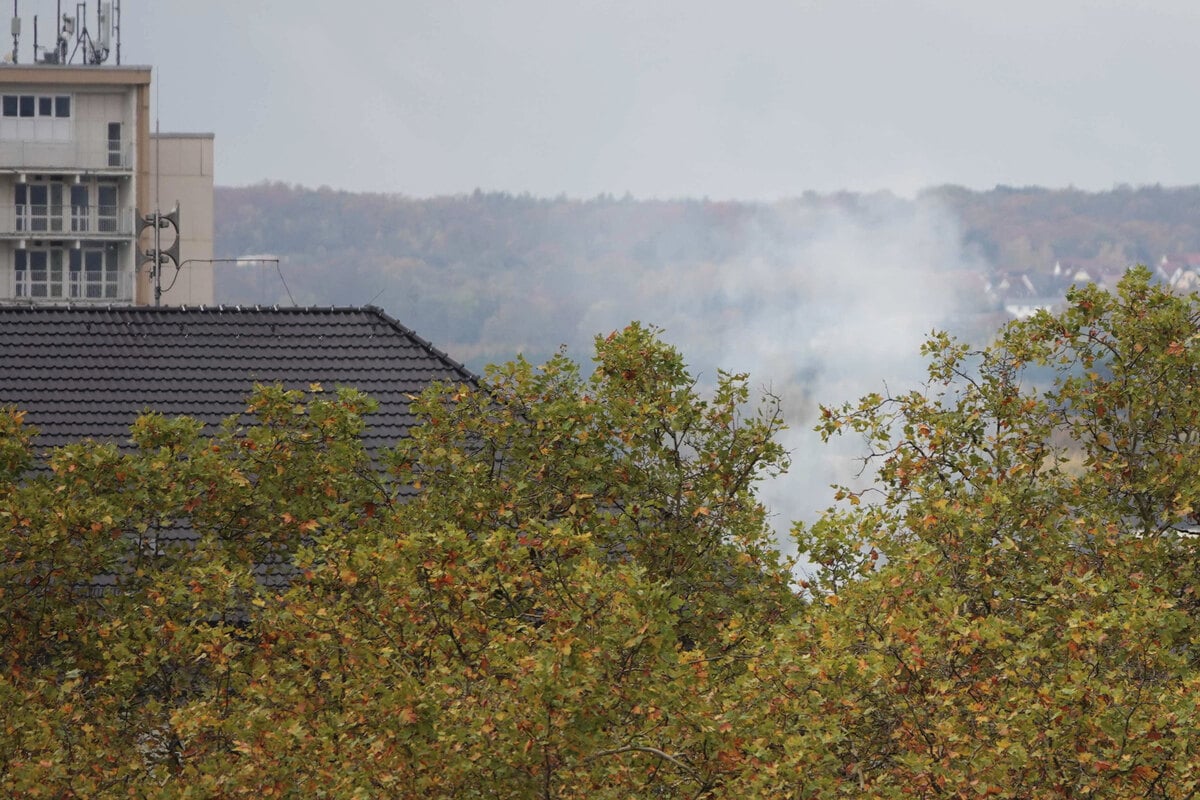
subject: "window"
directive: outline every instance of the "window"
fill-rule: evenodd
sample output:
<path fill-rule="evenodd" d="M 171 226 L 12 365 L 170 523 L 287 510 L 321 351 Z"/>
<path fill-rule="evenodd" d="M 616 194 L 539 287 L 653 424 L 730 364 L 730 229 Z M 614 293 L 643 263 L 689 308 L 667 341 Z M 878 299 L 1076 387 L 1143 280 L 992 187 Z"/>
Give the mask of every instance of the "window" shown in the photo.
<path fill-rule="evenodd" d="M 18 233 L 42 234 L 69 231 L 75 233 L 104 233 L 111 234 L 130 233 L 131 216 L 128 209 L 123 210 L 120 204 L 120 188 L 116 181 L 93 181 L 85 180 L 75 183 L 56 177 L 33 176 L 29 182 L 16 185 L 14 189 L 15 223 L 14 230 Z"/>
<path fill-rule="evenodd" d="M 108 124 L 108 166 L 113 167 L 118 167 L 122 165 L 121 129 L 121 123 L 117 122 Z"/>
<path fill-rule="evenodd" d="M 71 248 L 61 242 L 52 242 L 47 245 L 15 250 L 16 298 L 53 299 L 57 298 L 103 300 L 120 300 L 120 289 L 118 248 L 116 244 L 98 245 Z"/>
<path fill-rule="evenodd" d="M 16 189 L 17 219 L 17 231 L 45 232 L 48 228 L 47 214 L 48 210 L 48 190 L 46 184 L 17 184 Z"/>
<path fill-rule="evenodd" d="M 63 266 L 65 248 L 60 244 L 16 251 L 15 267 L 16 287 L 16 296 L 32 298 L 60 298 L 64 296 Z"/>
<path fill-rule="evenodd" d="M 32 182 L 28 184 L 17 184 L 15 188 L 16 228 L 17 232 L 58 232 L 64 230 L 63 211 L 64 186 L 60 179 L 44 182 Z"/>
<path fill-rule="evenodd" d="M 0 94 L 0 141 L 28 141 L 62 143 L 70 142 L 75 134 L 72 116 L 73 106 L 72 95 L 25 95 L 15 94 Z M 107 150 L 101 149 L 95 156 L 102 159 L 96 166 L 105 165 L 107 158 Z"/>
<path fill-rule="evenodd" d="M 70 297 L 81 299 L 117 299 L 119 286 L 117 249 L 116 245 L 107 245 L 102 247 L 87 247 L 70 250 Z"/>
<path fill-rule="evenodd" d="M 48 209 L 48 224 L 51 231 L 60 232 L 64 230 L 64 196 L 65 188 L 63 183 L 56 181 L 47 185 L 49 198 Z"/>
<path fill-rule="evenodd" d="M 0 114 L 4 117 L 52 117 L 62 119 L 71 118 L 71 95 L 26 95 L 4 94 L 0 100 Z"/>
<path fill-rule="evenodd" d="M 85 232 L 90 229 L 89 220 L 89 185 L 85 183 L 72 185 L 70 192 L 71 214 L 71 230 L 75 232 Z"/>
<path fill-rule="evenodd" d="M 102 183 L 97 185 L 97 230 L 101 232 L 117 232 L 119 219 L 118 188 L 116 184 L 110 183 Z"/>

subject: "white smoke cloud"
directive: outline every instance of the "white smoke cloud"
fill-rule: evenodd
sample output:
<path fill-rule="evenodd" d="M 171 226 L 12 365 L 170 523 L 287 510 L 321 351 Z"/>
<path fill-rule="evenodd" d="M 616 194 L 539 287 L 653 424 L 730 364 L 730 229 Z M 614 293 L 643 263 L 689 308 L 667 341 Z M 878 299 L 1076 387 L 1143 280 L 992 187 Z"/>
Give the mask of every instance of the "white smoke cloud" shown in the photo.
<path fill-rule="evenodd" d="M 836 405 L 885 388 L 897 393 L 920 385 L 926 372 L 919 349 L 932 330 L 950 329 L 973 310 L 973 298 L 961 290 L 973 273 L 985 273 L 985 266 L 963 249 L 956 219 L 932 199 L 902 200 L 889 195 L 874 195 L 837 203 L 808 199 L 766 208 L 747 238 L 744 252 L 722 264 L 677 264 L 609 276 L 578 321 L 580 339 L 636 319 L 665 328 L 665 339 L 681 350 L 702 382 L 714 379 L 718 368 L 749 373 L 753 384 L 781 397 L 790 429 L 782 437 L 793 457 L 790 472 L 765 486 L 762 494 L 781 538 L 794 520 L 813 521 L 832 501 L 831 483 L 854 483 L 862 444 L 852 438 L 824 445 L 812 430 L 818 404 Z"/>

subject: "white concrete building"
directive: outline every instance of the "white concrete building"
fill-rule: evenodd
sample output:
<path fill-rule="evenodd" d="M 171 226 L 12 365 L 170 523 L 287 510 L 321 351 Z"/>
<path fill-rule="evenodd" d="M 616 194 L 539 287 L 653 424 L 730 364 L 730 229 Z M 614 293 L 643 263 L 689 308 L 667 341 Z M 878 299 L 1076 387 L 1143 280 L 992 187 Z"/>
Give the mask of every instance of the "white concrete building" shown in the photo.
<path fill-rule="evenodd" d="M 68 50 L 61 44 L 34 58 L 34 64 L 0 64 L 0 303 L 65 304 L 199 305 L 212 303 L 213 191 L 213 136 L 209 134 L 151 134 L 150 116 L 151 67 L 62 63 Z M 157 210 L 167 214 L 179 203 L 179 270 L 167 260 L 157 292 L 153 257 L 146 254 L 154 248 L 153 225 L 139 233 L 139 221 Z M 160 246 L 166 250 L 177 240 L 174 227 L 160 228 Z M 107 47 L 91 60 L 108 58 Z"/>
<path fill-rule="evenodd" d="M 161 305 L 187 306 L 212 305 L 214 296 L 213 268 L 214 206 L 213 133 L 150 133 L 148 208 L 159 207 L 165 214 L 178 205 L 181 217 L 179 233 L 181 269 L 177 271 L 171 266 L 166 267 L 162 279 Z M 152 246 L 151 231 L 146 230 L 141 238 L 143 248 Z M 169 245 L 174 232 L 169 229 L 163 232 Z"/>

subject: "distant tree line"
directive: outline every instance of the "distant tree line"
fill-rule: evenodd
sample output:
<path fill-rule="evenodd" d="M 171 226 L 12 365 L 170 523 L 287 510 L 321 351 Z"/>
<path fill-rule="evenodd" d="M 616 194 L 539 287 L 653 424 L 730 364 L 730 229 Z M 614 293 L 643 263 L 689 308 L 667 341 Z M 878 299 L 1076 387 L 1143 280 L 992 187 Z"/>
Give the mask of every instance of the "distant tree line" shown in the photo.
<path fill-rule="evenodd" d="M 1162 258 L 1200 252 L 1200 187 L 1117 187 L 1107 192 L 1000 187 L 982 192 L 951 186 L 931 188 L 912 200 L 886 194 L 810 194 L 768 205 L 695 199 L 641 200 L 603 196 L 588 200 L 488 193 L 421 199 L 395 194 L 367 194 L 268 183 L 216 191 L 216 251 L 222 257 L 268 252 L 279 255 L 291 293 L 300 305 L 378 305 L 477 368 L 522 351 L 539 361 L 563 344 L 585 353 L 592 333 L 627 321 L 632 315 L 604 317 L 605 307 L 637 293 L 652 298 L 655 309 L 677 302 L 686 315 L 755 314 L 752 295 L 735 302 L 714 287 L 736 279 L 747 264 L 794 270 L 793 252 L 834 220 L 846 218 L 868 227 L 938 209 L 957 227 L 950 232 L 980 280 L 961 279 L 960 301 L 988 311 L 977 291 L 980 284 L 999 274 L 1045 274 L 1060 265 L 1117 273 L 1135 263 L 1157 264 Z M 273 269 L 218 266 L 217 300 L 228 303 L 286 303 L 289 297 Z"/>

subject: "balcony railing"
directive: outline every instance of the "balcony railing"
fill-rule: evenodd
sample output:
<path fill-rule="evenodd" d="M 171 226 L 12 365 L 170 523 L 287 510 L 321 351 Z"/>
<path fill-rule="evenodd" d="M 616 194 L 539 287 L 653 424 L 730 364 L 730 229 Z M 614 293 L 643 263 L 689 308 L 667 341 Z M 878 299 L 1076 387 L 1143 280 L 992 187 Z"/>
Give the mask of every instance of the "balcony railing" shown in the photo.
<path fill-rule="evenodd" d="M 125 206 L 22 205 L 0 205 L 0 238 L 124 238 L 134 235 L 134 208 Z"/>
<path fill-rule="evenodd" d="M 113 269 L 96 272 L 64 269 L 28 269 L 20 271 L 7 270 L 0 284 L 0 302 L 15 303 L 129 303 L 133 301 L 133 276 L 131 272 Z"/>
<path fill-rule="evenodd" d="M 38 169 L 82 169 L 119 172 L 132 170 L 134 165 L 134 145 L 129 140 L 115 141 L 109 143 L 101 142 L 96 144 L 73 141 L 0 141 L 0 163 L 6 167 L 34 171 Z"/>

